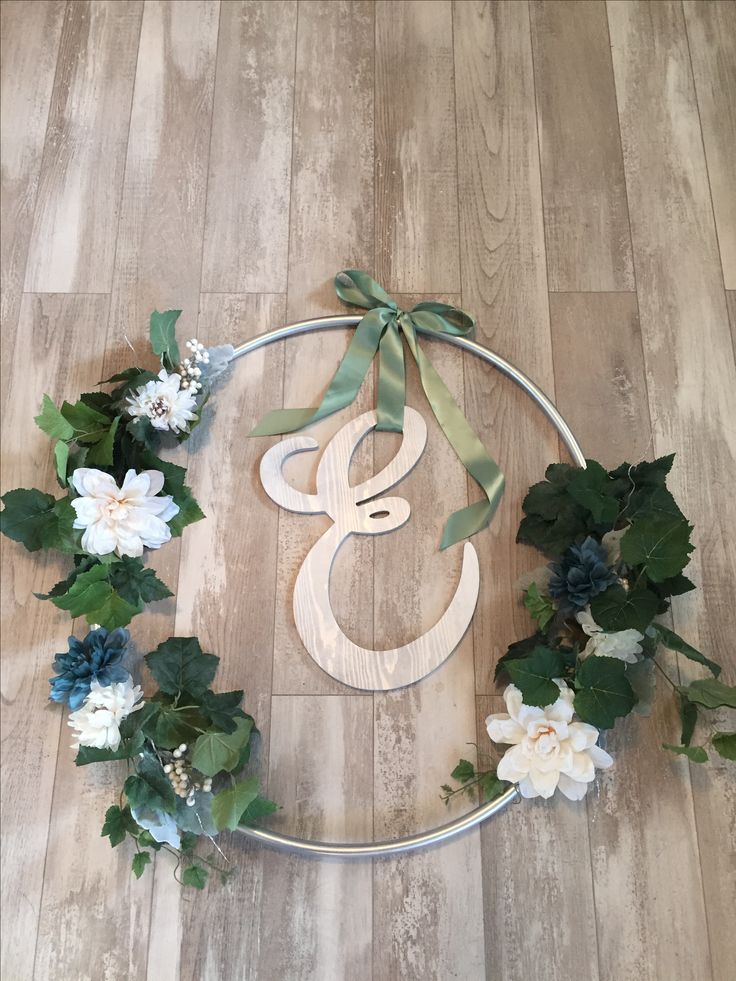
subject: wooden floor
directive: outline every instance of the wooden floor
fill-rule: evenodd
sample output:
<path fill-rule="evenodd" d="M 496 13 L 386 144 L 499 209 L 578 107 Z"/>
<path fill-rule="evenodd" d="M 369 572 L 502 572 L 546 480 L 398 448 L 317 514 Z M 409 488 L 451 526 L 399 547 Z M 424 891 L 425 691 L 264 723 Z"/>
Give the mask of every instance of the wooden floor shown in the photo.
<path fill-rule="evenodd" d="M 70 398 L 144 352 L 150 310 L 182 307 L 182 336 L 233 343 L 286 321 L 341 311 L 330 280 L 341 267 L 364 268 L 402 299 L 442 298 L 476 314 L 480 340 L 520 367 L 555 398 L 588 453 L 610 465 L 676 450 L 675 490 L 697 531 L 691 575 L 703 589 L 676 602 L 676 630 L 723 664 L 735 682 L 736 481 L 736 4 L 732 2 L 563 2 L 191 0 L 3 1 L 2 6 L 2 193 L 3 489 L 30 484 L 53 489 L 48 440 L 31 423 L 43 393 Z M 29 556 L 11 543 L 3 559 L 3 980 L 222 979 L 559 979 L 563 981 L 729 981 L 736 976 L 736 768 L 722 761 L 696 770 L 658 748 L 678 735 L 675 709 L 663 695 L 653 716 L 621 726 L 611 740 L 616 762 L 584 802 L 522 802 L 465 838 L 433 851 L 374 863 L 295 859 L 224 836 L 223 848 L 241 870 L 228 888 L 182 893 L 163 860 L 138 883 L 129 874 L 130 853 L 98 837 L 105 808 L 117 798 L 120 770 L 75 771 L 64 714 L 46 702 L 51 659 L 70 631 L 66 615 L 31 595 L 59 579 L 64 563 Z M 244 439 L 253 422 L 269 407 L 312 404 L 346 348 L 345 334 L 308 336 L 255 354 L 236 367 L 210 418 L 190 442 L 190 477 L 208 517 L 151 560 L 177 595 L 134 623 L 135 648 L 143 653 L 172 633 L 195 633 L 223 659 L 221 685 L 243 688 L 264 733 L 258 764 L 282 810 L 272 824 L 297 834 L 334 839 L 392 836 L 445 820 L 438 789 L 467 742 L 486 739 L 477 721 L 498 701 L 491 668 L 508 643 L 530 631 L 511 583 L 539 560 L 513 543 L 522 493 L 560 453 L 552 431 L 510 383 L 449 347 L 427 346 L 438 368 L 509 479 L 506 498 L 490 530 L 477 537 L 483 586 L 475 624 L 458 651 L 433 677 L 399 694 L 358 695 L 325 676 L 305 654 L 292 624 L 291 593 L 298 566 L 327 521 L 278 511 L 259 486 L 256 463 L 270 442 Z M 425 629 L 444 610 L 457 582 L 460 548 L 437 552 L 442 520 L 469 494 L 465 474 L 433 424 L 428 449 L 402 490 L 414 507 L 408 526 L 383 540 L 355 542 L 338 561 L 332 597 L 345 631 L 362 646 L 394 647 Z M 393 452 L 388 435 L 362 449 L 356 468 L 369 474 Z M 373 400 L 372 381 L 354 406 L 315 430 L 323 439 Z M 307 488 L 316 464 L 310 459 L 293 478 Z M 413 373 L 409 401 L 429 416 Z"/>

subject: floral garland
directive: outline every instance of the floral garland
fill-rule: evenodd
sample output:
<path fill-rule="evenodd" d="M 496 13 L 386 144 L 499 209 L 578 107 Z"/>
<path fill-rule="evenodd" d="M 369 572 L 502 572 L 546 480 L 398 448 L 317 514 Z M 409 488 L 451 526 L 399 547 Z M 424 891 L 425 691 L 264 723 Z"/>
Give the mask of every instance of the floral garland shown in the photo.
<path fill-rule="evenodd" d="M 672 598 L 696 588 L 683 573 L 692 551 L 691 527 L 665 484 L 675 455 L 607 471 L 597 461 L 588 460 L 585 470 L 559 463 L 548 467 L 545 480 L 532 486 L 525 498 L 517 542 L 531 545 L 553 560 L 520 580 L 524 605 L 537 625 L 535 634 L 511 645 L 496 667 L 496 680 L 510 680 L 503 694 L 507 712 L 491 714 L 485 722 L 492 742 L 509 746 L 496 766 L 480 766 L 462 758 L 450 776 L 459 786 L 444 785 L 442 789 L 446 803 L 457 794 L 479 794 L 489 801 L 516 783 L 522 796 L 550 798 L 557 790 L 571 800 L 582 800 L 598 769 L 610 767 L 614 760 L 599 744 L 599 737 L 631 712 L 648 715 L 658 671 L 678 699 L 681 722 L 680 742 L 663 744 L 663 748 L 699 764 L 708 761 L 706 746 L 692 744 L 700 712 L 725 707 L 736 708 L 736 689 L 718 680 L 722 668 L 656 619 L 669 611 Z M 706 669 L 711 676 L 681 686 L 669 676 L 656 657 L 660 647 L 675 651 Z M 726 760 L 736 760 L 736 732 L 712 731 L 709 740 L 712 749 Z"/>
<path fill-rule="evenodd" d="M 174 595 L 152 570 L 143 568 L 143 550 L 158 548 L 205 516 L 185 483 L 186 469 L 158 458 L 160 448 L 187 439 L 199 421 L 214 381 L 226 368 L 234 352 L 231 345 L 207 349 L 194 338 L 186 343 L 189 355 L 181 360 L 174 329 L 181 311 L 167 311 L 150 317 L 150 343 L 161 364 L 158 374 L 139 367 L 128 368 L 99 384 L 116 386 L 111 392 L 84 393 L 74 405 L 65 401 L 59 409 L 46 394 L 35 424 L 53 440 L 57 479 L 65 493 L 58 499 L 37 489 L 14 489 L 3 496 L 0 531 L 30 551 L 57 550 L 73 558 L 73 571 L 46 594 L 36 594 L 93 626 L 84 639 L 69 638 L 68 650 L 55 656 L 49 699 L 68 706 L 77 766 L 126 759 L 131 771 L 123 785 L 120 802 L 107 810 L 102 832 L 114 847 L 129 837 L 135 842 L 132 871 L 139 878 L 156 850 L 165 849 L 177 855 L 177 876 L 183 884 L 202 889 L 212 869 L 226 879 L 230 872 L 214 839 L 219 831 L 255 823 L 278 806 L 261 795 L 257 776 L 243 776 L 258 729 L 241 707 L 244 691 L 214 692 L 211 687 L 220 658 L 202 650 L 196 637 L 171 637 L 143 658 L 159 688 L 146 700 L 123 664 L 130 638 L 125 626 L 151 602 Z M 203 838 L 215 844 L 220 860 L 205 856 L 195 848 Z"/>

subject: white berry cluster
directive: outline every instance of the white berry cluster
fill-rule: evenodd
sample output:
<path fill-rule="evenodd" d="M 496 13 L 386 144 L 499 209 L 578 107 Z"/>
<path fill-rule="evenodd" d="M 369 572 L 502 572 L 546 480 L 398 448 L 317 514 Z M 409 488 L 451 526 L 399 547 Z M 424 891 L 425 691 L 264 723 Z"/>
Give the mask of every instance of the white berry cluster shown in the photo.
<path fill-rule="evenodd" d="M 181 377 L 181 389 L 190 389 L 197 393 L 202 386 L 199 380 L 201 373 L 200 364 L 209 364 L 209 354 L 205 347 L 195 337 L 186 342 L 186 347 L 191 353 L 179 366 L 178 371 Z"/>
<path fill-rule="evenodd" d="M 201 780 L 194 779 L 192 767 L 184 757 L 188 749 L 187 744 L 182 743 L 172 754 L 173 762 L 166 763 L 163 768 L 173 788 L 176 795 L 186 800 L 187 806 L 195 806 L 195 791 L 211 792 L 212 780 L 208 777 Z"/>

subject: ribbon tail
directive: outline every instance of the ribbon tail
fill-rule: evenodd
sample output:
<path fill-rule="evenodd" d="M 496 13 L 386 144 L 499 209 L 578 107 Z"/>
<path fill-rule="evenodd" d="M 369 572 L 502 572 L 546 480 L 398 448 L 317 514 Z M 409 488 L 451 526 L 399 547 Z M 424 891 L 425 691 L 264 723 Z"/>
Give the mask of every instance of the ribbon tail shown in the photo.
<path fill-rule="evenodd" d="M 390 311 L 376 309 L 368 312 L 358 324 L 344 357 L 337 369 L 319 406 L 312 408 L 300 408 L 275 410 L 266 414 L 248 435 L 252 436 L 266 436 L 290 433 L 301 429 L 345 407 L 354 401 L 378 348 L 382 333 Z"/>
<path fill-rule="evenodd" d="M 462 464 L 484 491 L 486 499 L 454 512 L 445 525 L 440 548 L 444 549 L 472 535 L 486 527 L 490 522 L 503 494 L 505 480 L 500 468 L 488 455 L 483 445 L 452 397 L 444 382 L 418 344 L 414 330 L 405 326 L 404 331 L 407 341 L 418 366 L 421 382 L 428 400 L 438 422 Z"/>
<path fill-rule="evenodd" d="M 379 363 L 377 393 L 377 431 L 402 433 L 403 429 L 405 398 L 405 371 L 403 343 L 395 321 L 387 326 L 379 345 Z"/>

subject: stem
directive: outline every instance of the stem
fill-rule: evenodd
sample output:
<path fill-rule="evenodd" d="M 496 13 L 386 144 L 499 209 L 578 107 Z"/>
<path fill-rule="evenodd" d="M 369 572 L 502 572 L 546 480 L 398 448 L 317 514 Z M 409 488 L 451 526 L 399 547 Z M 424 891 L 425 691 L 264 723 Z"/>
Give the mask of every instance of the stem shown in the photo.
<path fill-rule="evenodd" d="M 667 674 L 664 670 L 659 664 L 656 658 L 651 658 L 656 668 L 658 669 L 665 679 L 676 692 L 678 686 Z"/>

